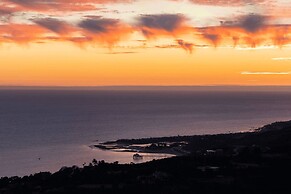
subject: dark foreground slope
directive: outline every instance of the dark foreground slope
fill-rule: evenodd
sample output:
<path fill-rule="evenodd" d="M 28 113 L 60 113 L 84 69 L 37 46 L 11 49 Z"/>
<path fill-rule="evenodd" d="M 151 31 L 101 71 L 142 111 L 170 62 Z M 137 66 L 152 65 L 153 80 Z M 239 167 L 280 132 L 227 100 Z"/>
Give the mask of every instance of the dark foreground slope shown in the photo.
<path fill-rule="evenodd" d="M 186 142 L 183 146 L 183 150 L 191 152 L 190 154 L 141 164 L 119 164 L 115 163 L 111 164 L 103 162 L 95 162 L 83 168 L 73 167 L 63 168 L 59 171 L 53 174 L 46 172 L 20 178 L 19 177 L 1 178 L 0 183 L 0 194 L 13 193 L 17 194 L 28 193 L 80 193 L 84 194 L 97 193 L 163 193 L 167 194 L 174 193 L 203 193 L 207 194 L 216 193 L 265 193 L 263 194 L 291 193 L 291 122 L 283 122 L 269 125 L 251 133 L 246 133 L 200 136 L 175 137 L 135 140 L 121 140 L 128 143 L 132 142 L 139 143 L 178 142 Z"/>

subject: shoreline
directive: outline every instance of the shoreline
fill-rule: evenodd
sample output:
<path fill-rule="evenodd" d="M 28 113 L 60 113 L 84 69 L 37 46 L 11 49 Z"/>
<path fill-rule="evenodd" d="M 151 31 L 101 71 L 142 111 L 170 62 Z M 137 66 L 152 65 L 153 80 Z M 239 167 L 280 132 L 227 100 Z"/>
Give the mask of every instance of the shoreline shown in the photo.
<path fill-rule="evenodd" d="M 201 135 L 173 136 L 165 137 L 143 138 L 137 139 L 120 139 L 113 141 L 107 141 L 92 145 L 89 147 L 99 149 L 104 151 L 121 152 L 147 154 L 153 153 L 156 154 L 169 154 L 175 156 L 182 156 L 190 154 L 193 152 L 193 146 L 191 146 L 191 142 L 196 141 L 209 141 L 208 139 L 218 138 L 223 139 L 235 138 L 239 139 L 243 139 L 247 137 L 247 136 L 251 136 L 257 133 L 276 130 L 280 130 L 285 127 L 291 127 L 291 121 L 276 121 L 278 122 L 271 123 L 255 129 L 250 129 L 246 131 L 230 133 L 213 134 Z"/>
<path fill-rule="evenodd" d="M 68 167 L 64 167 L 55 173 L 45 172 L 37 173 L 33 175 L 21 177 L 4 177 L 0 178 L 0 194 L 37 193 L 48 193 L 52 194 L 69 193 L 79 194 L 88 193 L 134 193 L 138 192 L 143 194 L 150 193 L 156 194 L 165 193 L 173 194 L 180 193 L 197 193 L 201 194 L 218 193 L 231 194 L 236 193 L 240 194 L 251 193 L 261 194 L 270 193 L 290 193 L 291 191 L 289 180 L 291 169 L 291 121 L 285 122 L 276 122 L 262 127 L 253 132 L 226 134 L 191 136 L 184 136 L 153 138 L 120 140 L 103 143 L 108 150 L 116 149 L 121 146 L 146 151 L 151 150 L 157 152 L 167 152 L 172 149 L 177 147 L 183 150 L 190 152 L 173 157 L 142 163 L 119 164 L 118 162 L 108 163 L 104 161 L 100 161 L 94 160 L 90 163 L 81 167 L 76 166 Z"/>

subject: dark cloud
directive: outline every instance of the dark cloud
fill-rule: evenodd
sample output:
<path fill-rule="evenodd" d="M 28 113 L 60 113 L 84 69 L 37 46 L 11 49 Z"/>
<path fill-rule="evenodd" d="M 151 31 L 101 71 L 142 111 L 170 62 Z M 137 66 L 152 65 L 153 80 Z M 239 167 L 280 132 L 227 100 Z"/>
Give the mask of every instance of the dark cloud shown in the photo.
<path fill-rule="evenodd" d="M 143 15 L 137 18 L 137 21 L 136 28 L 142 32 L 145 37 L 150 38 L 154 38 L 162 36 L 173 36 L 176 38 L 180 36 L 181 35 L 186 34 L 192 31 L 192 27 L 188 26 L 186 23 L 187 19 L 184 15 L 180 14 L 159 14 L 155 15 Z"/>
<path fill-rule="evenodd" d="M 160 14 L 158 15 L 142 15 L 142 16 L 138 18 L 138 26 L 141 27 L 145 27 L 155 29 L 166 30 L 164 31 L 172 32 L 179 28 L 184 21 L 185 23 L 185 18 L 183 15 L 179 14 Z"/>
<path fill-rule="evenodd" d="M 241 20 L 245 23 L 230 23 L 233 25 L 227 25 L 207 27 L 197 29 L 202 38 L 207 41 L 212 43 L 215 47 L 221 44 L 226 44 L 230 45 L 231 41 L 234 46 L 241 45 L 252 47 L 256 47 L 260 45 L 275 45 L 279 47 L 286 45 L 291 43 L 291 25 L 273 25 L 263 22 L 255 20 L 250 22 L 245 22 L 251 20 Z"/>
<path fill-rule="evenodd" d="M 59 19 L 48 18 L 44 18 L 42 19 L 37 19 L 33 20 L 34 22 L 40 26 L 50 30 L 54 32 L 60 34 L 69 32 L 68 31 L 68 24 L 66 22 L 58 20 Z"/>
<path fill-rule="evenodd" d="M 252 14 L 245 16 L 241 18 L 240 17 L 239 26 L 240 27 L 249 32 L 255 32 L 259 30 L 266 25 L 267 17 L 265 16 L 255 14 Z"/>
<path fill-rule="evenodd" d="M 238 27 L 248 32 L 249 32 L 253 33 L 258 31 L 268 25 L 268 21 L 269 17 L 267 16 L 256 14 L 247 14 L 249 15 L 240 16 L 235 19 L 237 20 L 229 21 L 221 21 L 221 25 L 223 26 L 234 27 Z"/>
<path fill-rule="evenodd" d="M 96 19 L 87 19 L 80 22 L 78 26 L 84 29 L 94 33 L 105 33 L 109 31 L 114 29 L 114 26 L 116 26 L 119 24 L 119 20 L 113 19 L 98 18 Z"/>

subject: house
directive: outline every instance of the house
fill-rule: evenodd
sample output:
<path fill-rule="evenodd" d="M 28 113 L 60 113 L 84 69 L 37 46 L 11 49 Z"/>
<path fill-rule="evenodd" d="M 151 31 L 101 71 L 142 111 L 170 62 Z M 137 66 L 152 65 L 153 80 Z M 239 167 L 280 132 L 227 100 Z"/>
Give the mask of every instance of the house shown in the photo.
<path fill-rule="evenodd" d="M 143 158 L 143 156 L 137 153 L 133 155 L 133 160 L 142 160 Z"/>

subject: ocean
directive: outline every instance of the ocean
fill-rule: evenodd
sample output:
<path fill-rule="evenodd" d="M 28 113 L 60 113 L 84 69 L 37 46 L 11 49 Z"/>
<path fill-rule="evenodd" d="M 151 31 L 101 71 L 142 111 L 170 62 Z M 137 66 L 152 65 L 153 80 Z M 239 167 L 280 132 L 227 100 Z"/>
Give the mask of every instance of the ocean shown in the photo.
<path fill-rule="evenodd" d="M 64 90 L 56 89 L 0 89 L 0 176 L 28 175 L 42 171 L 58 171 L 62 166 L 82 165 L 89 162 L 94 158 L 111 162 L 118 161 L 122 163 L 132 162 L 132 153 L 116 153 L 89 148 L 93 143 L 126 138 L 157 137 L 166 136 L 225 133 L 245 131 L 276 121 L 291 120 L 291 90 L 282 90 L 275 91 L 250 89 L 238 90 L 224 89 L 214 90 L 210 87 L 202 90 L 193 88 L 175 89 L 170 88 L 161 90 L 148 88 L 143 90 L 127 89 L 68 89 Z M 150 155 L 145 160 L 166 156 Z"/>

